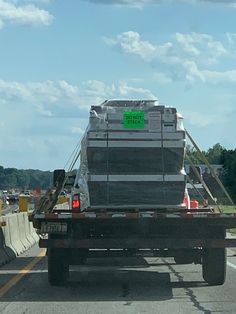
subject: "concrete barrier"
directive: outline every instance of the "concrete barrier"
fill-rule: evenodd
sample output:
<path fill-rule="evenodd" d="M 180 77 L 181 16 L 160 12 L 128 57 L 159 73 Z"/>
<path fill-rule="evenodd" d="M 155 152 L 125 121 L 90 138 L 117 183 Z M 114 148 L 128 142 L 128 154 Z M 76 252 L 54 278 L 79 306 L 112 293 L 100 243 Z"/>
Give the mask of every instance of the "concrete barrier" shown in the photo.
<path fill-rule="evenodd" d="M 0 228 L 0 266 L 6 263 L 10 260 L 7 254 L 6 255 L 5 247 L 5 243 L 3 231 L 1 227 Z"/>
<path fill-rule="evenodd" d="M 26 234 L 25 235 L 27 240 L 30 244 L 30 248 L 31 247 L 37 242 L 33 236 L 32 236 L 30 228 L 30 224 L 28 218 L 28 216 L 25 212 L 23 215 L 24 219 L 25 231 Z"/>
<path fill-rule="evenodd" d="M 22 253 L 27 250 L 39 241 L 39 237 L 34 228 L 33 227 L 32 222 L 29 222 L 27 213 L 18 213 L 16 214 L 9 214 L 5 216 L 0 217 L 0 266 L 6 263 Z"/>
<path fill-rule="evenodd" d="M 5 215 L 6 221 L 6 228 L 9 233 L 10 241 L 11 245 L 16 253 L 19 255 L 25 251 L 26 249 L 24 245 L 22 243 L 20 239 L 20 234 L 17 216 L 18 214 L 10 214 L 6 216 Z"/>
<path fill-rule="evenodd" d="M 31 235 L 34 239 L 36 244 L 39 240 L 39 237 L 35 230 L 34 226 L 33 228 L 33 223 L 31 222 L 29 222 L 30 232 Z"/>
<path fill-rule="evenodd" d="M 6 216 L 2 216 L 4 217 L 1 217 L 1 220 L 6 223 L 6 226 L 2 227 L 2 228 L 4 239 L 5 244 L 4 249 L 6 253 L 9 258 L 9 260 L 11 260 L 15 258 L 17 254 L 17 252 L 13 246 L 12 247 L 11 238 L 11 231 L 9 227 L 7 225 L 7 221 Z"/>
<path fill-rule="evenodd" d="M 28 250 L 31 246 L 31 245 L 26 236 L 25 221 L 24 217 L 24 213 L 20 213 L 16 215 L 17 217 L 17 221 L 19 233 L 19 238 L 22 244 L 25 248 L 25 250 Z"/>

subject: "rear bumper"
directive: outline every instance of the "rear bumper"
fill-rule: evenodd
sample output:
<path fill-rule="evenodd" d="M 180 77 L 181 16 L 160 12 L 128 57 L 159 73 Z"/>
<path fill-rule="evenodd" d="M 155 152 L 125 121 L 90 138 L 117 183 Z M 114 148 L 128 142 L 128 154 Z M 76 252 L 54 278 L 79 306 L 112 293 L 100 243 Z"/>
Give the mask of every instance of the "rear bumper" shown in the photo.
<path fill-rule="evenodd" d="M 171 238 L 167 239 L 142 239 L 138 238 L 126 239 L 122 238 L 110 239 L 103 238 L 105 239 L 79 239 L 81 240 L 73 239 L 40 239 L 39 244 L 40 248 L 60 248 L 71 249 L 75 248 L 92 249 L 180 249 L 203 248 L 217 248 L 232 247 L 236 247 L 236 239 L 175 239 Z"/>
<path fill-rule="evenodd" d="M 190 211 L 182 213 L 177 212 L 171 213 L 159 213 L 155 211 L 140 211 L 138 212 L 101 212 L 103 213 L 89 212 L 74 213 L 70 212 L 66 213 L 65 212 L 61 213 L 49 213 L 35 214 L 30 216 L 28 220 L 33 221 L 35 228 L 43 221 L 65 222 L 75 224 L 80 223 L 93 223 L 105 221 L 110 224 L 115 223 L 119 223 L 123 224 L 128 221 L 140 221 L 151 221 L 156 224 L 167 225 L 174 225 L 183 226 L 187 225 L 202 226 L 218 226 L 229 229 L 230 228 L 236 228 L 236 213 L 230 213 L 222 214 L 224 213 L 202 212 L 201 211 L 195 212 Z"/>

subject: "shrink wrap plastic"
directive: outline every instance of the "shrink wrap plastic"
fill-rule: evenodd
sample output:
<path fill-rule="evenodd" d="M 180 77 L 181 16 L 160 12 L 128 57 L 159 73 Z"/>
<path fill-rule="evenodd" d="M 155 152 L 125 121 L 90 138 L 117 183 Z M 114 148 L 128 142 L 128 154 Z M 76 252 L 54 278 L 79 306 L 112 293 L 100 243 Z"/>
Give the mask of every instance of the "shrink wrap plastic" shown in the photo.
<path fill-rule="evenodd" d="M 186 183 L 186 176 L 183 168 L 185 149 L 185 133 L 182 123 L 182 117 L 177 113 L 175 108 L 156 105 L 155 101 L 125 101 L 114 100 L 105 102 L 99 106 L 91 106 L 89 123 L 81 143 L 80 165 L 76 180 L 79 185 L 79 190 L 81 197 L 81 204 L 82 210 L 88 207 L 100 209 L 122 209 L 126 208 L 153 209 L 163 207 L 183 206 L 183 202 Z"/>

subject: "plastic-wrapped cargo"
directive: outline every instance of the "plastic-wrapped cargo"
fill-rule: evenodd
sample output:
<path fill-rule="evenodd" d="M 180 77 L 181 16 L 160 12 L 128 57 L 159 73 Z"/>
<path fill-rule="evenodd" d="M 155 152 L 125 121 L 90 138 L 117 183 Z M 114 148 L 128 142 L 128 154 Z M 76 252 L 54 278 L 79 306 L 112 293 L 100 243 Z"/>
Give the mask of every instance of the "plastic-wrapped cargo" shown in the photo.
<path fill-rule="evenodd" d="M 127 100 L 107 100 L 99 106 L 91 106 L 89 123 L 81 144 L 81 155 L 80 166 L 77 177 L 80 188 L 82 209 L 89 207 L 95 209 L 122 209 L 129 208 L 150 209 L 164 207 L 182 206 L 183 202 L 186 182 L 186 175 L 183 168 L 186 141 L 184 129 L 182 123 L 182 117 L 173 107 L 159 106 L 154 100 L 141 101 Z"/>

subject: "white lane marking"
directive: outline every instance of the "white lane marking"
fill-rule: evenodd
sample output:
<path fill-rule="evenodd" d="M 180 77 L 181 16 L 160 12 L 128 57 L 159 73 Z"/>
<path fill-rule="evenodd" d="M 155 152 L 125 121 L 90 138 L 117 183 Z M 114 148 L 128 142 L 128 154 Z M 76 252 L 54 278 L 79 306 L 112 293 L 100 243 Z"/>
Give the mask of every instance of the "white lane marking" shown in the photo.
<path fill-rule="evenodd" d="M 235 269 L 236 271 L 236 265 L 229 262 L 227 262 L 227 265 Z"/>

